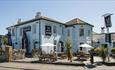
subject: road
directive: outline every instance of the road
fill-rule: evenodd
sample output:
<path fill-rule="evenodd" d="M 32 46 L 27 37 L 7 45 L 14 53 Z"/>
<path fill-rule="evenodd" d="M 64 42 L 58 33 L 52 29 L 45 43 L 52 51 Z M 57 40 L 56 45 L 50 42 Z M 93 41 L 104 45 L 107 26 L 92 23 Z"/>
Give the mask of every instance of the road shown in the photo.
<path fill-rule="evenodd" d="M 95 70 L 114 70 L 115 68 L 115 66 L 107 66 L 101 65 L 94 67 L 91 68 L 87 66 L 82 66 L 84 67 L 80 66 L 71 66 L 61 65 L 57 65 L 45 64 L 31 63 L 15 63 L 11 62 L 9 63 L 0 63 L 0 70 L 90 70 L 88 69 Z"/>

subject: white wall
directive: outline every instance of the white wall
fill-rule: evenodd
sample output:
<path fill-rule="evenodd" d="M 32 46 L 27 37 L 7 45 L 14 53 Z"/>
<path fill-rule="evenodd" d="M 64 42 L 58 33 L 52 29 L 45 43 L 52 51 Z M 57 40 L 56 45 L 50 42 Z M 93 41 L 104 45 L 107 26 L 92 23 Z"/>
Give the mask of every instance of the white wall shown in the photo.
<path fill-rule="evenodd" d="M 67 27 L 66 30 L 66 38 L 67 36 L 68 38 L 67 33 L 68 28 L 70 30 L 70 34 L 69 38 L 71 39 L 73 44 L 73 48 L 72 49 L 75 54 L 79 48 L 78 48 L 81 42 L 83 43 L 87 43 L 87 44 L 91 45 L 92 33 L 92 26 L 86 25 L 74 25 L 70 27 Z M 80 28 L 83 28 L 84 30 L 84 36 L 81 36 L 80 38 L 79 33 Z M 90 30 L 90 34 L 88 36 L 88 30 Z"/>

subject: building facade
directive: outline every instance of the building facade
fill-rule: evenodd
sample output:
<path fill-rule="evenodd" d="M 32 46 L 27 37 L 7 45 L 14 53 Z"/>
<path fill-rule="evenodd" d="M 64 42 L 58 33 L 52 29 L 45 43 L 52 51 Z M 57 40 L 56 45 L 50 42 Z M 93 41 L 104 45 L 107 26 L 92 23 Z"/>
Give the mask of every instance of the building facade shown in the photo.
<path fill-rule="evenodd" d="M 22 48 L 22 43 L 23 31 L 25 31 L 27 35 L 28 41 L 28 47 L 25 48 L 29 51 L 27 52 L 30 53 L 32 52 L 32 49 L 37 48 L 44 48 L 41 45 L 45 43 L 50 43 L 55 45 L 53 49 L 54 50 L 57 52 L 63 52 L 65 51 L 65 47 L 64 46 L 65 42 L 68 37 L 72 40 L 73 46 L 73 48 L 72 49 L 75 54 L 78 49 L 78 47 L 80 44 L 87 43 L 91 45 L 92 41 L 92 29 L 93 25 L 87 23 L 77 18 L 67 22 L 68 23 L 63 23 L 53 19 L 47 17 L 41 16 L 42 15 L 38 13 L 35 18 L 32 19 L 27 21 L 22 22 L 21 20 L 18 20 L 17 24 L 7 28 L 8 32 L 10 32 L 12 36 L 12 39 L 13 47 L 16 49 Z M 75 22 L 76 21 L 78 22 Z"/>
<path fill-rule="evenodd" d="M 82 44 L 86 43 L 90 45 L 92 45 L 92 33 L 93 29 L 92 31 L 93 25 L 89 24 L 78 18 L 76 18 L 74 19 L 67 22 L 66 23 L 67 28 L 66 26 L 66 33 L 65 31 L 66 37 L 70 37 L 68 38 L 72 39 L 73 46 L 72 50 L 74 51 L 75 54 L 79 49 L 79 46 Z"/>
<path fill-rule="evenodd" d="M 115 33 L 113 32 L 114 33 L 109 33 L 111 36 L 111 40 L 110 38 L 111 42 L 109 44 L 106 39 L 106 34 L 108 33 L 93 33 L 93 46 L 95 47 L 99 47 L 103 45 L 108 45 L 112 48 L 115 47 Z"/>

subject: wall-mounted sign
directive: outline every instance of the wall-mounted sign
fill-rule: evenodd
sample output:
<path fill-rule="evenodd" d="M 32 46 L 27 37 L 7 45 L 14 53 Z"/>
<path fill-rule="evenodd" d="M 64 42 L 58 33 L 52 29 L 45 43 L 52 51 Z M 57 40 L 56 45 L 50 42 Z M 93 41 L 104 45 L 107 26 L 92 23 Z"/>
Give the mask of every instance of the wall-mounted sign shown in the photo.
<path fill-rule="evenodd" d="M 45 35 L 50 36 L 51 36 L 52 32 L 52 30 L 51 26 L 47 26 L 46 24 L 45 29 Z"/>
<path fill-rule="evenodd" d="M 31 31 L 31 26 L 25 26 L 27 27 L 23 27 L 23 31 L 27 31 L 25 32 L 30 31 Z"/>
<path fill-rule="evenodd" d="M 111 27 L 112 26 L 111 19 L 111 15 L 107 15 L 109 16 L 104 17 L 105 23 L 106 28 L 107 27 Z"/>

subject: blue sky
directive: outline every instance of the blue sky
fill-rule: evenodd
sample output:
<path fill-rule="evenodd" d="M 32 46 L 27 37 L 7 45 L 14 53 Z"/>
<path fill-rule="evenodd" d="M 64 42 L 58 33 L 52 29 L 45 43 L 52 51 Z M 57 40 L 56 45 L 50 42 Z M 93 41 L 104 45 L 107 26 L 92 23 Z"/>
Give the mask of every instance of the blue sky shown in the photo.
<path fill-rule="evenodd" d="M 1 34 L 3 35 L 7 33 L 6 27 L 11 26 L 15 24 L 16 24 L 18 18 L 20 18 L 23 20 L 21 21 L 30 20 L 28 19 L 34 18 L 34 17 L 36 13 L 37 12 L 39 11 L 43 14 L 41 15 L 47 16 L 51 18 L 56 19 L 63 22 L 66 22 L 74 18 L 79 18 L 93 25 L 94 25 L 94 29 L 93 29 L 94 31 L 99 33 L 100 31 L 100 27 L 104 26 L 104 21 L 102 15 L 106 13 L 113 13 L 114 15 L 112 15 L 112 27 L 110 29 L 111 32 L 114 32 L 115 28 L 114 29 L 115 25 L 115 2 L 114 0 L 56 0 L 58 1 L 54 0 L 0 0 L 0 36 Z"/>

